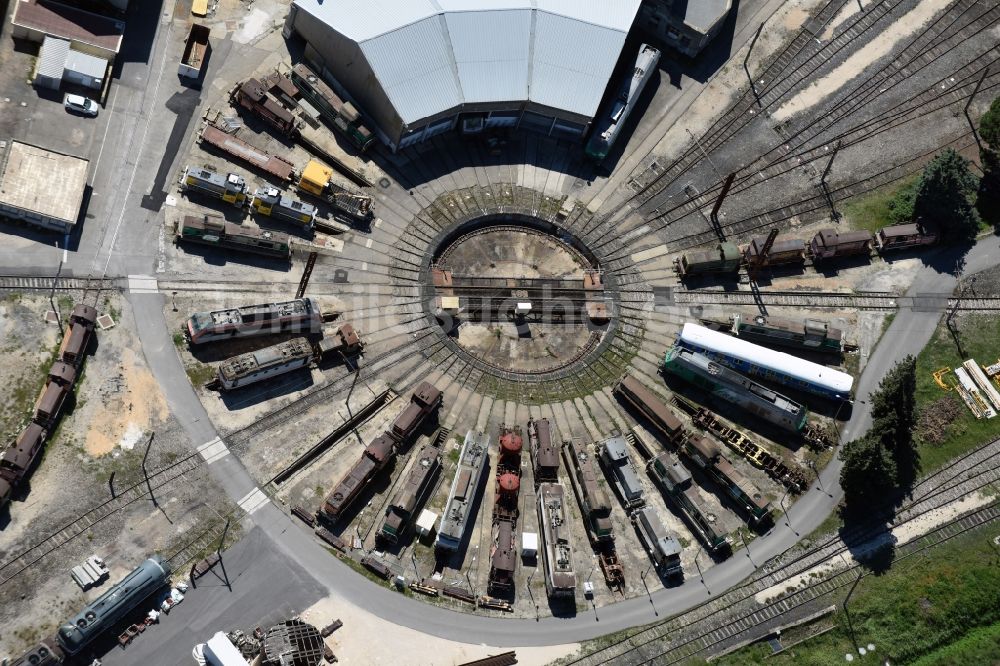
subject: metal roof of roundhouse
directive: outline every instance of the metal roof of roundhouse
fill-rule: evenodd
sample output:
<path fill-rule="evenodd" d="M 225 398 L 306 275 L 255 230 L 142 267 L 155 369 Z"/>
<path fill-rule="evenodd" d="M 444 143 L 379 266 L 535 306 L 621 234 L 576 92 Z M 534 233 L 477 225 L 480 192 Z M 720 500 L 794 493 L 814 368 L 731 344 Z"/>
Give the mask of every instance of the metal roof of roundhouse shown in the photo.
<path fill-rule="evenodd" d="M 0 176 L 0 202 L 21 209 L 75 224 L 79 214 L 87 181 L 89 163 L 87 159 L 51 151 L 26 143 L 11 141 L 3 163 L 3 172 Z"/>
<path fill-rule="evenodd" d="M 338 1 L 296 0 L 295 4 L 346 37 L 357 42 L 401 119 L 408 125 L 463 104 L 491 102 L 532 102 L 589 118 L 594 117 L 641 0 L 345 0 Z"/>

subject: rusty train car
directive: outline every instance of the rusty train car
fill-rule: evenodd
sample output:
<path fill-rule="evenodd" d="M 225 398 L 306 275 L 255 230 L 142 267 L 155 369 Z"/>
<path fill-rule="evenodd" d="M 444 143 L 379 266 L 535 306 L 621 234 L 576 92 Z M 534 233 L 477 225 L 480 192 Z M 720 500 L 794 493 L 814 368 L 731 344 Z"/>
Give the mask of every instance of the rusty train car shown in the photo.
<path fill-rule="evenodd" d="M 560 462 L 559 449 L 552 441 L 550 424 L 547 419 L 543 418 L 538 420 L 529 420 L 527 432 L 536 488 L 541 482 L 549 482 L 554 483 L 558 482 L 558 474 Z"/>
<path fill-rule="evenodd" d="M 708 476 L 714 480 L 721 490 L 749 514 L 753 521 L 762 521 L 770 515 L 770 501 L 747 479 L 735 469 L 731 462 L 721 453 L 721 449 L 710 438 L 686 430 L 679 419 L 654 393 L 631 376 L 627 374 L 615 387 L 614 392 L 628 402 L 647 418 L 656 428 L 666 435 L 668 446 L 705 471 Z"/>
<path fill-rule="evenodd" d="M 416 512 L 423 504 L 430 492 L 441 466 L 441 458 L 439 449 L 431 444 L 426 444 L 417 454 L 417 458 L 404 484 L 391 501 L 386 511 L 386 516 L 376 538 L 388 544 L 395 544 L 410 525 Z"/>
<path fill-rule="evenodd" d="M 498 460 L 495 477 L 495 497 L 492 520 L 493 539 L 490 552 L 490 568 L 488 580 L 488 592 L 495 596 L 507 596 L 513 591 L 516 562 L 515 529 L 519 514 L 519 494 L 521 479 L 521 454 L 523 447 L 523 438 L 519 427 L 502 424 L 498 441 Z"/>
<path fill-rule="evenodd" d="M 766 248 L 766 237 L 753 237 L 747 245 L 740 248 L 728 241 L 717 244 L 710 250 L 693 250 L 683 254 L 675 260 L 675 270 L 682 279 L 705 274 L 737 273 L 742 266 L 758 268 L 804 264 L 808 260 L 817 263 L 858 255 L 883 254 L 901 249 L 934 245 L 939 241 L 939 233 L 928 225 L 914 223 L 886 227 L 875 234 L 865 231 L 840 231 L 836 229 L 822 229 L 807 241 L 797 238 L 777 237 L 770 248 Z"/>
<path fill-rule="evenodd" d="M 34 406 L 31 421 L 8 446 L 0 461 L 0 508 L 8 503 L 21 482 L 28 477 L 43 448 L 48 436 L 54 428 L 73 389 L 96 326 L 97 312 L 94 307 L 78 303 L 71 312 L 69 319 L 69 327 L 65 332 L 57 357 L 48 371 L 45 383 Z"/>
<path fill-rule="evenodd" d="M 394 421 L 389 429 L 373 440 L 365 449 L 360 458 L 338 482 L 334 488 L 327 496 L 318 514 L 320 518 L 334 524 L 343 516 L 345 512 L 374 478 L 394 460 L 398 452 L 420 428 L 428 416 L 440 406 L 442 401 L 442 392 L 426 381 L 420 384 L 412 395 L 410 404 Z"/>

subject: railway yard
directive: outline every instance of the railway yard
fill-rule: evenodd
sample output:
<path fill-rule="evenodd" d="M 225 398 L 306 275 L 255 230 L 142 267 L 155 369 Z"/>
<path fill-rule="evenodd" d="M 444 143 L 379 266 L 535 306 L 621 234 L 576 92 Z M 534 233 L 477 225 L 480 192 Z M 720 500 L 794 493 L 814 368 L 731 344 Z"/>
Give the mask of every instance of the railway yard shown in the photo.
<path fill-rule="evenodd" d="M 670 664 L 726 654 L 818 617 L 872 569 L 868 557 L 890 542 L 900 562 L 962 535 L 996 532 L 999 441 L 987 417 L 1000 380 L 1000 346 L 976 343 L 972 366 L 918 375 L 917 401 L 943 410 L 934 390 L 953 398 L 961 415 L 922 420 L 920 438 L 937 422 L 950 436 L 972 421 L 983 439 L 926 468 L 888 521 L 834 530 L 826 520 L 841 503 L 839 448 L 871 427 L 869 395 L 896 361 L 942 343 L 944 321 L 959 347 L 1000 317 L 996 234 L 955 248 L 929 223 L 861 229 L 845 206 L 920 172 L 936 153 L 950 147 L 980 167 L 975 123 L 999 92 L 1000 5 L 982 0 L 758 0 L 734 11 L 711 76 L 662 54 L 655 84 L 610 155 L 596 165 L 577 142 L 515 131 L 445 132 L 395 151 L 375 137 L 369 117 L 328 87 L 299 38 L 281 34 L 289 2 L 219 3 L 204 21 L 214 50 L 196 89 L 172 75 L 195 17 L 189 3 L 171 2 L 135 38 L 151 50 L 123 65 L 140 81 L 101 111 L 118 114 L 130 141 L 107 138 L 115 179 L 94 182 L 88 213 L 71 241 L 2 220 L 0 258 L 0 425 L 7 451 L 0 469 L 0 655 L 16 655 L 44 640 L 146 559 L 158 555 L 205 617 L 183 619 L 192 631 L 156 661 L 156 631 L 125 637 L 136 618 L 118 614 L 108 635 L 65 659 L 100 657 L 105 664 L 189 662 L 190 648 L 215 634 L 296 615 L 323 627 L 343 615 L 346 624 L 323 644 L 359 664 L 373 642 L 372 663 L 457 663 L 517 648 L 521 663 Z M 194 599 L 228 590 L 244 596 L 253 552 L 286 562 L 290 583 L 273 609 Z M 109 565 L 111 582 L 81 590 L 68 573 L 95 553 Z M 25 56 L 11 49 L 6 18 L 0 64 Z M 37 122 L 9 126 L 3 131 L 40 134 Z M 435 655 L 420 653 L 422 635 L 433 635 Z M 229 546 L 239 569 L 224 570 Z M 404 647 L 390 653 L 394 626 Z M 213 580 L 202 592 L 194 572 Z"/>

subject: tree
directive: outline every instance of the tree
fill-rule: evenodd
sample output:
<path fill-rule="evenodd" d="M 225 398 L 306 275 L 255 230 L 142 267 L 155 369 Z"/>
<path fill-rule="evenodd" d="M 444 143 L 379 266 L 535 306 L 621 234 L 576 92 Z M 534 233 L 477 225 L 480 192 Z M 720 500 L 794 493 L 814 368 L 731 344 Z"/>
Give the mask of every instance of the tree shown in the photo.
<path fill-rule="evenodd" d="M 893 367 L 882 379 L 877 390 L 870 396 L 872 425 L 864 436 L 845 445 L 840 455 L 844 465 L 841 472 L 841 485 L 844 490 L 849 511 L 860 513 L 883 503 L 899 489 L 909 488 L 919 470 L 919 456 L 913 434 L 916 421 L 915 399 L 916 377 L 915 357 L 907 356 Z"/>
<path fill-rule="evenodd" d="M 980 154 L 984 175 L 981 181 L 977 199 L 977 209 L 984 220 L 995 226 L 1000 226 L 1000 96 L 992 102 L 990 107 L 980 120 L 979 134 L 985 145 L 981 146 Z"/>
<path fill-rule="evenodd" d="M 969 162 L 952 149 L 947 149 L 934 157 L 924 170 L 919 180 L 914 207 L 915 218 L 938 227 L 944 240 L 958 243 L 972 241 L 978 233 L 980 218 L 974 204 L 979 183 L 969 168 Z"/>
<path fill-rule="evenodd" d="M 892 457 L 882 444 L 879 438 L 869 433 L 860 438 L 847 443 L 841 451 L 840 456 L 844 464 L 842 468 L 840 482 L 845 494 L 845 499 L 848 512 L 853 514 L 870 513 L 874 507 L 882 505 L 888 495 L 892 494 L 896 486 L 897 471 Z"/>

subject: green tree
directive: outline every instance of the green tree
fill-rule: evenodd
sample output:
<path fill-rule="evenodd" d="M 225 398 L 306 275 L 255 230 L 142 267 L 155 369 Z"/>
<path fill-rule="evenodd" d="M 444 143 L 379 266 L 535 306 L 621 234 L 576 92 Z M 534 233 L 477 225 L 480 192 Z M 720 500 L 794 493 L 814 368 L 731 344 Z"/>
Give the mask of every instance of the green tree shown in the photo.
<path fill-rule="evenodd" d="M 882 379 L 878 388 L 870 397 L 872 425 L 864 436 L 845 445 L 840 455 L 844 463 L 841 474 L 841 481 L 849 511 L 868 511 L 872 506 L 881 504 L 898 490 L 910 487 L 919 471 L 919 456 L 913 436 L 916 419 L 915 393 L 916 385 L 915 357 L 908 355 L 893 367 Z"/>
<path fill-rule="evenodd" d="M 946 242 L 967 242 L 973 240 L 978 232 L 980 219 L 974 204 L 979 183 L 969 168 L 969 162 L 952 149 L 947 149 L 934 157 L 924 170 L 919 181 L 914 206 L 914 217 L 926 224 L 936 225 Z"/>
<path fill-rule="evenodd" d="M 985 143 L 981 147 L 980 154 L 984 175 L 980 183 L 977 201 L 977 209 L 984 220 L 995 226 L 1000 226 L 1000 96 L 991 103 L 990 109 L 981 117 L 979 130 L 980 138 Z"/>
<path fill-rule="evenodd" d="M 853 514 L 870 513 L 873 508 L 884 504 L 886 498 L 893 493 L 896 487 L 897 472 L 893 458 L 883 445 L 879 438 L 870 433 L 862 437 L 847 443 L 841 451 L 840 456 L 844 464 L 841 471 L 840 483 L 844 491 L 847 511 Z"/>

